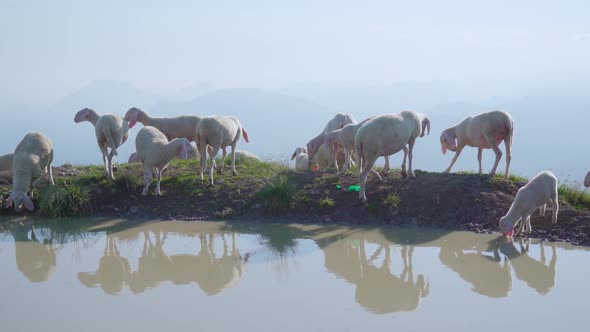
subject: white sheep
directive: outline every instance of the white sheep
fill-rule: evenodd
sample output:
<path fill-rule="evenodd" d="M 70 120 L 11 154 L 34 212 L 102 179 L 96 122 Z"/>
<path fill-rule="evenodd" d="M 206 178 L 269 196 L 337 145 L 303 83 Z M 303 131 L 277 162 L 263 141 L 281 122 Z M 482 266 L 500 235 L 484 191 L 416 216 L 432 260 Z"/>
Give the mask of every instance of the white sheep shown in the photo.
<path fill-rule="evenodd" d="M 394 114 L 385 114 L 372 118 L 359 128 L 355 137 L 355 149 L 358 155 L 357 164 L 362 169 L 361 174 L 361 182 L 359 195 L 359 199 L 364 202 L 368 201 L 365 194 L 367 176 L 379 156 L 388 156 L 403 150 L 404 152 L 404 159 L 402 165 L 402 174 L 406 173 L 406 157 L 409 157 L 408 170 L 409 177 L 415 177 L 412 167 L 413 149 L 416 138 L 420 136 L 422 132 L 422 122 L 419 115 L 413 111 L 404 111 Z"/>
<path fill-rule="evenodd" d="M 251 152 L 244 150 L 236 150 L 235 156 L 236 160 L 250 159 L 251 160 L 261 161 L 261 160 L 258 156 Z M 229 157 L 231 156 L 227 156 L 226 159 Z"/>
<path fill-rule="evenodd" d="M 309 163 L 307 151 L 304 147 L 297 147 L 295 151 L 292 155 L 291 160 L 295 160 L 295 170 L 301 172 L 301 171 L 305 171 L 309 169 Z"/>
<path fill-rule="evenodd" d="M 132 128 L 137 122 L 141 122 L 145 126 L 151 126 L 156 128 L 162 132 L 167 138 L 169 140 L 176 138 L 185 138 L 191 141 L 195 140 L 194 136 L 196 127 L 201 119 L 201 117 L 192 115 L 185 115 L 174 117 L 167 117 L 155 118 L 138 108 L 133 107 L 129 109 L 125 115 L 124 119 L 129 121 L 129 127 Z"/>
<path fill-rule="evenodd" d="M 317 136 L 310 140 L 307 144 L 307 149 L 310 163 L 314 159 L 321 145 L 325 143 L 325 135 L 330 132 L 343 127 L 348 124 L 355 123 L 357 122 L 354 119 L 351 114 L 338 113 L 327 123 L 323 131 Z M 336 156 L 338 152 L 338 144 L 332 144 L 332 146 L 327 146 L 327 150 L 330 155 L 330 161 L 333 162 L 335 168 L 338 172 L 338 165 Z"/>
<path fill-rule="evenodd" d="M 164 134 L 154 127 L 148 126 L 144 126 L 137 135 L 135 142 L 138 159 L 143 164 L 144 184 L 145 186 L 142 192 L 143 196 L 147 195 L 151 183 L 153 179 L 153 172 L 155 171 L 157 178 L 156 194 L 161 195 L 160 187 L 161 175 L 163 170 L 174 157 L 179 156 L 184 159 L 188 159 L 188 151 L 190 144 L 189 140 L 185 138 L 177 138 L 169 141 Z"/>
<path fill-rule="evenodd" d="M 249 138 L 247 132 L 242 126 L 238 118 L 231 116 L 209 116 L 202 119 L 196 127 L 195 136 L 197 147 L 201 155 L 200 162 L 200 172 L 201 180 L 203 181 L 203 174 L 206 168 L 207 156 L 207 152 L 209 152 L 210 158 L 210 167 L 209 171 L 210 179 L 210 184 L 214 186 L 213 177 L 213 169 L 215 165 L 214 159 L 221 148 L 223 155 L 221 160 L 224 161 L 226 156 L 226 147 L 231 146 L 232 163 L 231 168 L 234 175 L 238 174 L 235 167 L 236 150 L 236 146 L 239 139 L 243 135 L 245 141 L 249 144 Z M 221 162 L 217 173 L 222 173 L 224 162 Z M 205 148 L 208 146 L 210 147 L 209 151 Z"/>
<path fill-rule="evenodd" d="M 584 186 L 586 187 L 590 187 L 590 173 L 589 171 L 586 175 L 585 179 L 584 180 Z"/>
<path fill-rule="evenodd" d="M 51 164 L 53 160 L 53 146 L 51 141 L 44 135 L 38 132 L 31 132 L 26 135 L 17 146 L 14 153 L 13 172 L 13 189 L 4 206 L 8 209 L 14 202 L 14 207 L 17 212 L 22 211 L 22 204 L 30 211 L 34 211 L 34 205 L 32 201 L 33 190 L 36 184 L 40 179 L 43 173 L 49 173 L 50 183 L 54 186 Z"/>
<path fill-rule="evenodd" d="M 0 156 L 0 172 L 7 172 L 12 173 L 12 169 L 13 165 L 14 155 L 13 153 L 11 153 Z"/>
<path fill-rule="evenodd" d="M 550 202 L 553 206 L 552 223 L 557 223 L 557 218 L 559 209 L 558 194 L 558 180 L 552 172 L 544 171 L 538 174 L 525 185 L 519 189 L 511 206 L 506 215 L 501 218 L 499 222 L 500 230 L 503 235 L 512 236 L 514 228 L 519 221 L 521 222 L 519 233 L 528 233 L 532 232 L 532 228 L 530 224 L 530 218 L 533 212 L 538 208 L 541 216 L 545 216 L 546 204 Z"/>
<path fill-rule="evenodd" d="M 85 108 L 76 113 L 74 120 L 76 124 L 84 121 L 88 121 L 94 125 L 98 145 L 101 151 L 106 172 L 108 177 L 114 179 L 112 160 L 113 156 L 118 156 L 117 148 L 123 144 L 128 139 L 129 126 L 128 122 L 124 120 L 121 116 L 109 114 L 104 115 L 100 115 L 92 109 Z M 108 151 L 109 147 L 112 151 Z"/>
<path fill-rule="evenodd" d="M 490 174 L 494 175 L 502 155 L 502 153 L 498 146 L 503 140 L 505 144 L 506 154 L 506 170 L 504 175 L 505 179 L 509 179 L 509 170 L 511 159 L 511 147 L 513 139 L 513 122 L 511 117 L 508 113 L 501 111 L 493 111 L 467 117 L 457 125 L 447 129 L 442 132 L 440 139 L 443 155 L 448 149 L 456 152 L 451 163 L 444 173 L 448 173 L 456 161 L 465 146 L 478 147 L 478 152 L 479 174 L 482 175 L 482 150 L 490 148 L 495 152 L 496 157 L 495 162 Z"/>
<path fill-rule="evenodd" d="M 191 144 L 190 144 L 188 148 L 188 159 L 194 159 L 199 160 L 199 154 L 197 149 L 195 145 Z M 128 163 L 135 163 L 139 162 L 137 152 L 133 152 L 129 157 L 128 159 Z M 239 151 L 237 151 L 236 154 L 237 156 Z"/>

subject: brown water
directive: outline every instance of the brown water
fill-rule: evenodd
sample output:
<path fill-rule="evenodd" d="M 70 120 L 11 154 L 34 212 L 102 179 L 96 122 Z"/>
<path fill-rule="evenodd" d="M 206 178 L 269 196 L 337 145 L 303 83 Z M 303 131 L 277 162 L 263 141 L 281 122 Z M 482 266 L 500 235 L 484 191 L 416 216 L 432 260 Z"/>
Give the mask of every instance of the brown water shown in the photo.
<path fill-rule="evenodd" d="M 566 327 L 572 330 L 586 330 L 587 309 L 586 298 L 590 293 L 590 253 L 587 248 L 550 243 L 510 243 L 492 235 L 390 227 L 358 228 L 331 226 L 158 222 L 134 227 L 113 223 L 91 229 L 87 232 L 65 232 L 58 229 L 24 226 L 0 236 L 0 331 L 7 331 L 237 331 L 383 331 L 387 330 L 420 331 L 430 330 L 481 331 L 521 328 L 538 331 L 551 331 Z"/>

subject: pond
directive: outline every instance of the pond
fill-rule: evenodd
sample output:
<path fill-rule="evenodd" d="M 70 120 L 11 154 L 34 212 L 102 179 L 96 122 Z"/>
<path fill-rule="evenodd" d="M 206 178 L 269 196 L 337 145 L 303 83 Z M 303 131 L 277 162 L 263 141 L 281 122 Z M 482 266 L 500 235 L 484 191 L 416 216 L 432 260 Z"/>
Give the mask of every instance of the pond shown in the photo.
<path fill-rule="evenodd" d="M 589 295 L 590 248 L 538 241 L 514 242 L 490 235 L 419 228 L 415 229 L 377 226 L 361 228 L 323 225 L 292 225 L 259 223 L 173 222 L 156 222 L 134 225 L 124 221 L 114 220 L 80 230 L 24 225 L 0 235 L 0 323 L 3 331 L 57 330 L 62 331 L 160 331 L 173 330 L 236 331 L 359 331 L 408 330 L 497 331 L 501 329 L 524 328 L 528 330 L 585 329 L 587 309 L 584 296 Z"/>

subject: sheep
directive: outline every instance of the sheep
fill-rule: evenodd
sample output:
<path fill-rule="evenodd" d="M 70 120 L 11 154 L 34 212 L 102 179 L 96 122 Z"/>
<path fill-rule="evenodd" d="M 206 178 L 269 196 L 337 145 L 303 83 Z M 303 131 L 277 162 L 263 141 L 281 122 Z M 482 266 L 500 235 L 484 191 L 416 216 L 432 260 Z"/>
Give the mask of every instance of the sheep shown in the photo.
<path fill-rule="evenodd" d="M 146 196 L 153 178 L 153 171 L 155 171 L 157 178 L 156 194 L 161 196 L 160 184 L 162 171 L 174 157 L 179 155 L 184 159 L 188 159 L 188 150 L 191 143 L 185 138 L 178 138 L 168 141 L 165 135 L 156 128 L 150 126 L 146 126 L 141 129 L 137 135 L 135 142 L 138 159 L 143 164 L 144 182 L 145 187 L 142 192 L 142 196 Z"/>
<path fill-rule="evenodd" d="M 168 117 L 153 118 L 145 112 L 134 106 L 127 111 L 124 117 L 125 120 L 129 121 L 129 127 L 132 128 L 137 122 L 141 122 L 145 126 L 151 126 L 156 128 L 162 132 L 167 138 L 169 140 L 176 138 L 185 138 L 192 142 L 195 140 L 195 129 L 202 117 L 191 115 L 186 115 L 167 118 Z"/>
<path fill-rule="evenodd" d="M 358 155 L 357 164 L 362 168 L 361 175 L 361 182 L 359 194 L 359 199 L 363 202 L 367 201 L 365 193 L 367 176 L 379 156 L 389 156 L 401 150 L 404 150 L 404 159 L 402 165 L 402 174 L 406 173 L 405 165 L 407 155 L 409 159 L 408 173 L 410 177 L 415 177 L 412 167 L 413 148 L 417 137 L 421 135 L 422 131 L 422 121 L 417 113 L 413 111 L 404 111 L 394 114 L 384 114 L 371 119 L 358 129 L 355 138 L 355 149 Z"/>
<path fill-rule="evenodd" d="M 291 160 L 295 160 L 295 170 L 300 172 L 302 171 L 306 171 L 308 168 L 310 163 L 309 163 L 307 151 L 304 147 L 297 147 L 295 151 L 292 155 Z"/>
<path fill-rule="evenodd" d="M 0 156 L 0 172 L 7 172 L 12 173 L 12 169 L 13 165 L 14 155 L 13 153 L 11 153 Z"/>
<path fill-rule="evenodd" d="M 20 212 L 23 204 L 30 211 L 34 211 L 34 205 L 32 201 L 33 190 L 36 184 L 40 179 L 43 173 L 49 173 L 50 183 L 54 186 L 54 182 L 51 165 L 53 158 L 53 144 L 46 136 L 38 132 L 31 132 L 26 135 L 17 146 L 14 153 L 13 172 L 13 189 L 5 204 L 5 208 L 9 208 L 13 202 L 15 211 Z"/>
<path fill-rule="evenodd" d="M 338 113 L 327 123 L 323 131 L 318 135 L 310 140 L 307 144 L 307 149 L 310 163 L 313 160 L 321 145 L 325 143 L 325 135 L 330 132 L 334 130 L 339 129 L 343 127 L 348 124 L 355 123 L 357 122 L 354 119 L 351 114 Z M 330 161 L 334 163 L 334 166 L 338 172 L 337 158 L 336 157 L 338 150 L 338 146 L 335 144 L 331 145 L 333 146 L 326 148 L 330 155 Z"/>
<path fill-rule="evenodd" d="M 236 160 L 248 159 L 253 160 L 260 161 L 261 159 L 256 155 L 251 152 L 244 150 L 236 150 L 235 156 Z"/>
<path fill-rule="evenodd" d="M 489 175 L 495 175 L 502 153 L 498 146 L 503 139 L 506 152 L 506 170 L 504 176 L 505 180 L 509 178 L 509 170 L 511 159 L 511 147 L 513 139 L 513 122 L 511 117 L 508 113 L 501 111 L 492 111 L 468 117 L 461 121 L 458 125 L 449 128 L 443 131 L 440 137 L 442 152 L 444 155 L 448 149 L 456 152 L 451 163 L 444 173 L 449 173 L 461 152 L 466 145 L 478 148 L 478 152 L 479 174 L 482 175 L 482 150 L 490 148 L 495 152 L 496 157 L 494 165 Z"/>
<path fill-rule="evenodd" d="M 586 187 L 590 187 L 590 172 L 588 172 L 584 180 L 584 186 Z"/>
<path fill-rule="evenodd" d="M 88 121 L 94 125 L 98 145 L 101 151 L 107 176 L 114 180 L 112 160 L 113 156 L 118 156 L 117 148 L 126 142 L 130 128 L 128 122 L 121 117 L 117 115 L 108 114 L 104 115 L 100 115 L 92 109 L 84 108 L 75 114 L 74 122 L 79 123 L 84 121 Z M 110 153 L 107 149 L 111 149 Z"/>
<path fill-rule="evenodd" d="M 200 153 L 200 176 L 203 183 L 203 174 L 207 166 L 207 152 L 209 153 L 211 162 L 209 171 L 210 179 L 210 184 L 214 186 L 213 177 L 213 169 L 215 165 L 214 159 L 221 148 L 223 152 L 222 161 L 225 161 L 226 153 L 226 147 L 231 145 L 232 167 L 231 165 L 233 175 L 238 175 L 235 166 L 236 146 L 239 139 L 243 135 L 245 141 L 249 144 L 249 138 L 247 132 L 242 126 L 238 118 L 231 116 L 209 116 L 202 119 L 196 127 L 194 136 L 196 140 L 197 146 Z M 221 174 L 223 170 L 224 162 L 222 162 L 217 172 Z M 205 148 L 208 146 L 211 148 L 209 151 Z"/>
<path fill-rule="evenodd" d="M 193 144 L 189 144 L 188 151 L 188 159 L 194 159 L 198 160 L 199 158 L 199 154 L 197 148 Z M 128 159 L 128 163 L 135 163 L 139 162 L 137 152 L 133 152 L 129 157 Z M 238 154 L 239 150 L 235 153 Z"/>
<path fill-rule="evenodd" d="M 543 171 L 538 174 L 525 185 L 519 189 L 511 206 L 506 215 L 500 218 L 499 223 L 501 233 L 505 236 L 512 237 L 514 228 L 519 221 L 521 222 L 519 233 L 532 233 L 532 228 L 530 222 L 530 218 L 533 212 L 538 208 L 541 216 L 545 216 L 546 204 L 551 201 L 553 208 L 552 219 L 552 223 L 556 225 L 559 208 L 558 195 L 558 180 L 552 172 L 548 171 Z"/>

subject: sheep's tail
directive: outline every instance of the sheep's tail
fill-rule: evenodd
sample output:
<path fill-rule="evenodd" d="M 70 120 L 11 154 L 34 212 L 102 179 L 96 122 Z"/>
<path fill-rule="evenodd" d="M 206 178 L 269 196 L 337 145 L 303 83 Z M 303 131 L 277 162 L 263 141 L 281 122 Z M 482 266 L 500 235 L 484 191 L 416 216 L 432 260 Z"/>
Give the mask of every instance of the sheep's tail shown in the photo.
<path fill-rule="evenodd" d="M 113 155 L 117 157 L 118 153 L 116 149 L 117 147 L 112 136 L 112 134 L 110 128 L 104 128 L 103 130 L 107 143 L 108 147 L 111 148 Z"/>
<path fill-rule="evenodd" d="M 241 128 L 244 139 L 247 142 L 245 143 L 249 143 L 249 138 L 247 133 L 244 128 Z"/>

